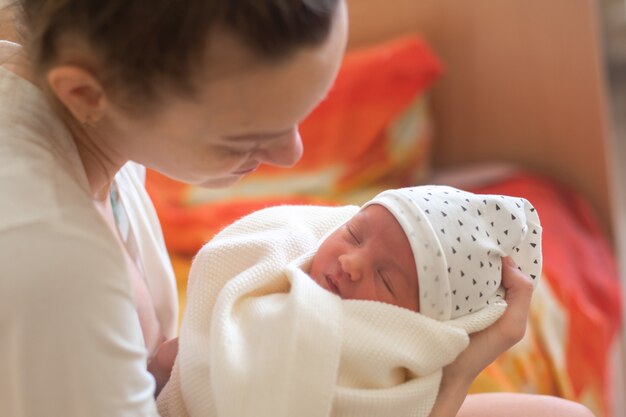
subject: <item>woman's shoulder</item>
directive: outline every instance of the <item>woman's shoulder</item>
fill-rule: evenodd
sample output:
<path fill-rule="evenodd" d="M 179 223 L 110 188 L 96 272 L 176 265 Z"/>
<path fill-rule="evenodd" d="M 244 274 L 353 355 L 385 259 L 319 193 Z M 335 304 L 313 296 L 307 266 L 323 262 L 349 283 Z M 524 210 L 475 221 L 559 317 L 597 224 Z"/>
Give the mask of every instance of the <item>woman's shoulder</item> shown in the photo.
<path fill-rule="evenodd" d="M 82 229 L 89 230 L 97 226 L 97 213 L 88 196 L 88 184 L 78 152 L 69 132 L 51 109 L 40 91 L 27 81 L 0 67 L 0 236 L 4 231 L 22 227 L 32 228 L 45 223 L 67 224 L 79 224 Z"/>
<path fill-rule="evenodd" d="M 9 165 L 7 170 L 0 168 L 0 251 L 4 266 L 12 265 L 21 274 L 33 276 L 42 264 L 46 266 L 48 279 L 54 275 L 63 276 L 66 283 L 84 278 L 78 275 L 88 274 L 94 279 L 101 274 L 124 274 L 124 261 L 116 241 L 83 188 L 64 170 L 44 158 L 32 158 Z M 16 278 L 3 274 L 0 280 Z"/>
<path fill-rule="evenodd" d="M 85 232 L 94 231 L 101 232 L 100 227 L 103 225 L 88 194 L 85 181 L 81 181 L 73 165 L 42 145 L 36 140 L 31 140 L 30 133 L 17 130 L 12 133 L 15 140 L 11 141 L 6 137 L 7 131 L 0 126 L 0 237 L 5 231 L 17 228 L 27 228 L 31 229 L 48 224 L 57 224 L 62 231 L 64 225 L 75 225 Z"/>
<path fill-rule="evenodd" d="M 56 267 L 61 275 L 65 269 L 88 258 L 90 250 L 103 255 L 94 257 L 102 263 L 113 261 L 108 255 L 119 251 L 114 238 L 101 218 L 89 196 L 86 179 L 77 151 L 68 138 L 69 133 L 57 125 L 52 115 L 48 114 L 33 91 L 26 86 L 22 94 L 15 93 L 14 98 L 19 97 L 19 102 L 9 103 L 4 95 L 0 101 L 0 251 L 4 260 L 24 274 L 37 266 L 34 261 L 25 261 L 24 255 L 40 264 L 50 264 L 50 275 Z M 112 266 L 94 264 L 94 268 L 107 269 Z M 25 114 L 28 108 L 32 110 L 32 117 L 28 118 Z M 124 265 L 121 257 L 113 262 Z M 56 259 L 63 259 L 66 263 L 57 263 Z M 0 69 L 0 78 L 5 76 Z M 9 276 L 3 274 L 2 279 Z"/>
<path fill-rule="evenodd" d="M 153 382 L 145 370 L 145 355 L 143 342 L 121 251 L 101 234 L 95 233 L 87 221 L 56 217 L 37 223 L 29 223 L 13 229 L 0 231 L 0 308 L 7 331 L 5 343 L 21 346 L 20 350 L 0 359 L 0 367 L 8 364 L 11 371 L 0 379 L 0 387 L 8 387 L 24 384 L 31 399 L 49 395 L 66 396 L 68 384 L 76 387 L 72 392 L 82 408 L 89 410 L 97 404 L 110 415 L 123 415 L 124 411 L 136 415 L 154 415 Z M 136 392 L 133 403 L 125 400 L 128 392 Z M 102 400 L 119 397 L 119 403 L 111 404 Z M 101 384 L 102 375 L 116 383 Z M 13 398 L 8 398 L 8 407 L 17 404 Z M 37 372 L 31 372 L 35 363 Z M 73 371 L 68 373 L 68 365 Z"/>
<path fill-rule="evenodd" d="M 0 305 L 10 308 L 7 319 L 14 325 L 34 326 L 55 325 L 71 315 L 98 314 L 104 322 L 113 315 L 124 314 L 128 320 L 134 320 L 131 295 L 124 258 L 119 246 L 98 213 L 81 200 L 73 184 L 55 177 L 53 170 L 53 176 L 46 179 L 43 172 L 29 175 L 29 179 L 20 179 L 8 185 L 12 181 L 6 175 L 0 175 L 0 189 L 3 193 L 10 189 L 15 192 L 0 198 L 0 261 L 2 272 L 0 276 Z M 50 312 L 50 316 L 42 317 L 32 313 L 37 312 L 43 303 Z"/>

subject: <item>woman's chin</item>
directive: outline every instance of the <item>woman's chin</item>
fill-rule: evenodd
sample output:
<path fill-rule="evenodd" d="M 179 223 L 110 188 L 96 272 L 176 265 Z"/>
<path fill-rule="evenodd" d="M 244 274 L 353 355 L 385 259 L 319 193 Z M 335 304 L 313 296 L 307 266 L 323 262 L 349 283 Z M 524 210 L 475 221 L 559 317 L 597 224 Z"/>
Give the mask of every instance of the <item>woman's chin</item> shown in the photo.
<path fill-rule="evenodd" d="M 232 176 L 217 178 L 208 179 L 196 185 L 207 188 L 226 188 L 235 184 L 241 180 L 243 176 L 234 175 Z"/>

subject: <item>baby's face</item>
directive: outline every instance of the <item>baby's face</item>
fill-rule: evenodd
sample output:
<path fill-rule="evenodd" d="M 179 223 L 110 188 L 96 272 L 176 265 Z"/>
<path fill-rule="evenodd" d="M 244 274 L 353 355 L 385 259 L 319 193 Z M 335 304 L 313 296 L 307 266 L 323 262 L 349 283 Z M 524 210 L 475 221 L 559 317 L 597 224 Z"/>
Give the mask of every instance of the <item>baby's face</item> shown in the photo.
<path fill-rule="evenodd" d="M 320 286 L 338 295 L 343 299 L 374 300 L 396 305 L 415 311 L 419 311 L 419 292 L 415 261 L 409 242 L 402 228 L 393 215 L 381 205 L 373 204 L 363 209 L 333 233 L 323 242 L 312 260 L 310 275 Z"/>

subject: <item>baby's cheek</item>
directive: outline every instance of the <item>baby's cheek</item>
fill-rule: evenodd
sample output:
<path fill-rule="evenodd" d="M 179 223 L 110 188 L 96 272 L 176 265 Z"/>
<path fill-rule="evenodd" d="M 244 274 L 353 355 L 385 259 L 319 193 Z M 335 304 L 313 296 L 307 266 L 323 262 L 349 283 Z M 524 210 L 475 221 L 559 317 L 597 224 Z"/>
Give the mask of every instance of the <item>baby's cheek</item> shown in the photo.
<path fill-rule="evenodd" d="M 375 285 L 369 284 L 365 285 L 361 285 L 356 293 L 354 298 L 364 300 L 376 301 L 393 304 L 393 300 L 389 298 L 381 291 L 376 288 Z"/>
<path fill-rule="evenodd" d="M 314 280 L 319 281 L 323 276 L 327 274 L 327 265 L 326 258 L 322 255 L 324 254 L 319 252 L 315 254 L 311 262 L 311 265 L 309 273 Z"/>
<path fill-rule="evenodd" d="M 314 279 L 317 283 L 318 280 L 319 272 L 318 264 L 314 262 L 311 265 L 309 272 L 309 274 L 313 280 Z"/>

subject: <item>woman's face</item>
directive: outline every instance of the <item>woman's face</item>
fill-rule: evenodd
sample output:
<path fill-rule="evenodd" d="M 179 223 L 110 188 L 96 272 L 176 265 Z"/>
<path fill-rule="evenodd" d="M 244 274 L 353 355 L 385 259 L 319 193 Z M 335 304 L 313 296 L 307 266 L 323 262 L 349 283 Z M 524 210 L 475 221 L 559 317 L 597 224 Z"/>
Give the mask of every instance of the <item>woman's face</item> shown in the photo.
<path fill-rule="evenodd" d="M 338 6 L 330 35 L 323 44 L 310 48 L 303 48 L 290 58 L 276 64 L 264 64 L 254 57 L 231 36 L 222 32 L 212 35 L 208 53 L 211 66 L 207 71 L 195 100 L 172 97 L 165 101 L 166 105 L 146 117 L 134 118 L 114 106 L 110 107 L 107 119 L 103 120 L 115 144 L 126 157 L 175 179 L 194 184 L 212 187 L 221 187 L 230 185 L 262 164 L 289 167 L 298 161 L 302 153 L 302 143 L 296 126 L 326 95 L 337 73 L 345 47 L 347 36 L 347 13 L 342 1 Z"/>

